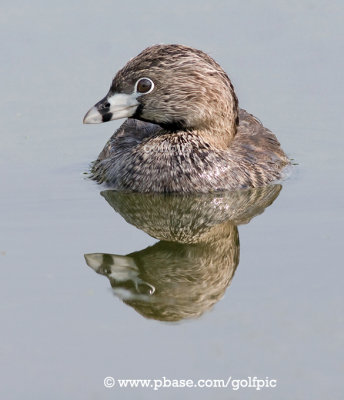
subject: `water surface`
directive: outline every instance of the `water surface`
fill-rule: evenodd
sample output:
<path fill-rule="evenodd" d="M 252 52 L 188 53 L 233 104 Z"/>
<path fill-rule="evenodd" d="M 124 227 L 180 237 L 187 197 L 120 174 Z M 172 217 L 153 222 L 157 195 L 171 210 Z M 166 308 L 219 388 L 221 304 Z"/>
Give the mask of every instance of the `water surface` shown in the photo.
<path fill-rule="evenodd" d="M 343 212 L 343 145 L 342 102 L 343 84 L 343 7 L 341 2 L 238 2 L 176 1 L 171 5 L 155 1 L 121 3 L 105 1 L 96 2 L 2 2 L 1 9 L 1 100 L 0 191 L 1 339 L 1 398 L 12 399 L 33 398 L 37 399 L 184 398 L 341 399 L 343 395 L 342 375 L 343 321 L 343 277 L 341 247 Z M 132 202 L 125 202 L 87 179 L 84 172 L 121 121 L 95 126 L 82 126 L 82 115 L 105 93 L 115 72 L 130 58 L 152 43 L 187 43 L 208 52 L 223 66 L 233 81 L 241 106 L 261 119 L 277 135 L 287 153 L 299 163 L 277 196 L 241 220 L 225 201 L 232 214 L 213 214 L 212 199 L 203 202 L 196 215 L 177 226 L 173 225 L 186 207 L 173 203 L 170 209 L 179 211 L 165 226 L 157 214 L 144 213 Z M 278 379 L 278 388 L 257 392 L 248 388 L 237 391 L 218 389 L 104 389 L 103 381 L 106 376 L 121 378 L 162 378 L 197 379 L 257 376 Z M 192 241 L 196 221 L 207 221 L 195 227 L 202 241 Z M 213 279 L 204 265 L 211 265 L 220 279 Z M 151 298 L 158 298 L 158 308 L 151 307 Z M 190 282 L 190 296 L 185 295 L 186 280 Z M 172 278 L 166 281 L 164 264 Z M 126 277 L 119 285 L 119 272 Z M 225 258 L 226 269 L 219 268 Z"/>

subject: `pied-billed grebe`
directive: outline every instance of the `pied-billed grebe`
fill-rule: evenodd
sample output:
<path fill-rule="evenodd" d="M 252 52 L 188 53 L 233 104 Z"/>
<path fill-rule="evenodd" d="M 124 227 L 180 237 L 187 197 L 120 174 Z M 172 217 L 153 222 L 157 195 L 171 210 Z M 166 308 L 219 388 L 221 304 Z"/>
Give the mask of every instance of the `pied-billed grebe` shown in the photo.
<path fill-rule="evenodd" d="M 87 112 L 84 118 L 84 123 L 99 123 L 122 118 L 128 118 L 110 139 L 92 167 L 92 176 L 96 181 L 107 183 L 112 189 L 143 192 L 210 192 L 218 190 L 230 190 L 249 187 L 259 187 L 280 179 L 283 169 L 289 162 L 274 134 L 263 126 L 255 117 L 238 107 L 238 101 L 230 80 L 222 68 L 209 56 L 202 51 L 181 45 L 156 45 L 148 48 L 132 59 L 116 75 L 107 95 Z"/>

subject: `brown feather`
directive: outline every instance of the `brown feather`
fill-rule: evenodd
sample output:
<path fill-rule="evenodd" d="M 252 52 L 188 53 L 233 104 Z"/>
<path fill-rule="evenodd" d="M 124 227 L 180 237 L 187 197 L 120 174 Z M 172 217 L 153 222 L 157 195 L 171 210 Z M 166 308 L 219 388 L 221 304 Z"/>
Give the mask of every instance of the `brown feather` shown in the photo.
<path fill-rule="evenodd" d="M 154 91 L 140 98 L 140 112 L 135 118 L 126 120 L 109 141 L 93 165 L 92 170 L 93 179 L 107 183 L 112 189 L 145 192 L 206 192 L 263 186 L 282 178 L 282 170 L 290 163 L 274 134 L 262 125 L 255 117 L 238 107 L 238 102 L 232 85 L 226 73 L 213 59 L 201 51 L 180 45 L 156 45 L 145 50 L 129 62 L 115 77 L 109 92 L 118 92 L 129 93 L 134 82 L 142 76 L 148 77 L 154 81 L 155 85 Z"/>

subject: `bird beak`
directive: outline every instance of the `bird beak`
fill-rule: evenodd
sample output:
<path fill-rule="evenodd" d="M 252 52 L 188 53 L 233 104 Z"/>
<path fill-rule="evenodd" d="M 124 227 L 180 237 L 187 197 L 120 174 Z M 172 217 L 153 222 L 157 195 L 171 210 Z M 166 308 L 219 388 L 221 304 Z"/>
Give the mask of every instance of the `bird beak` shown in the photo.
<path fill-rule="evenodd" d="M 113 94 L 109 94 L 92 107 L 86 114 L 83 120 L 83 124 L 93 124 L 107 122 L 107 121 L 130 117 L 134 115 L 138 105 L 137 96 L 136 92 L 132 94 L 118 93 Z"/>

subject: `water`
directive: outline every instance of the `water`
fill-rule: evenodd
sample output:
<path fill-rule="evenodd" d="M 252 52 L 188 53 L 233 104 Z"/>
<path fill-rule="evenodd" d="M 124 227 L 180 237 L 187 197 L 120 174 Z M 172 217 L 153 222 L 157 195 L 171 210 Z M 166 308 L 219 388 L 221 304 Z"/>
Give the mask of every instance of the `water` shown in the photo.
<path fill-rule="evenodd" d="M 343 27 L 343 5 L 338 2 L 205 2 L 137 2 L 117 3 L 103 0 L 98 2 L 1 2 L 1 142 L 0 243 L 1 287 L 1 398 L 73 399 L 224 398 L 305 399 L 342 399 L 343 298 L 342 287 L 341 224 L 343 220 L 342 160 Z M 82 115 L 106 93 L 115 72 L 130 58 L 152 43 L 186 43 L 210 53 L 232 77 L 241 106 L 259 117 L 277 135 L 287 153 L 298 162 L 290 179 L 268 196 L 276 197 L 238 217 L 228 198 L 207 198 L 193 202 L 204 221 L 196 229 L 201 239 L 191 244 L 197 218 L 192 208 L 189 214 L 181 199 L 170 199 L 172 206 L 166 211 L 166 202 L 158 198 L 148 199 L 150 213 L 143 210 L 146 203 L 138 198 L 128 202 L 85 178 L 88 166 L 121 121 L 95 126 L 82 126 Z M 258 391 L 251 389 L 134 389 L 104 388 L 103 381 L 106 376 L 118 378 L 222 379 L 255 377 L 277 379 L 277 387 Z M 171 216 L 165 226 L 160 213 L 181 210 Z M 180 244 L 166 244 L 173 234 Z M 214 202 L 225 210 L 219 217 Z M 208 260 L 216 277 L 206 270 Z M 247 192 L 235 201 L 247 201 Z M 179 299 L 178 307 L 173 307 L 173 299 Z M 218 268 L 225 259 L 226 270 Z"/>

